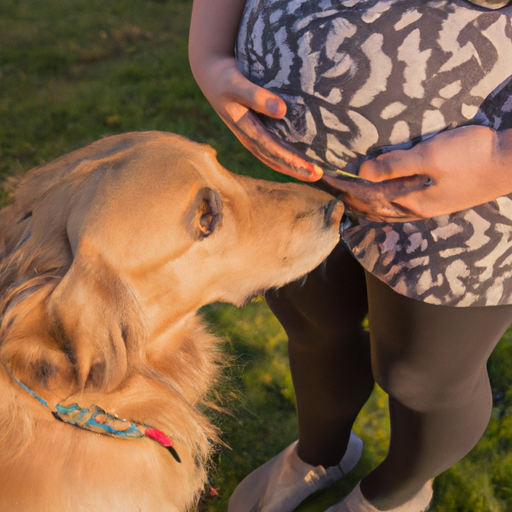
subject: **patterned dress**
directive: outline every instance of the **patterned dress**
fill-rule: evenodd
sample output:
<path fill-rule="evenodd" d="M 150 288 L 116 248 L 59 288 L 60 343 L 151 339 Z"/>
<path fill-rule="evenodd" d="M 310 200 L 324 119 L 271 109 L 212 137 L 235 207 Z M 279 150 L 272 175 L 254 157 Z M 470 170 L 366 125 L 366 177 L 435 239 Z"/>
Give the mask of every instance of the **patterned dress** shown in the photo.
<path fill-rule="evenodd" d="M 362 160 L 393 148 L 406 148 L 443 130 L 467 124 L 478 124 L 500 129 L 512 128 L 512 6 L 507 0 L 494 2 L 491 9 L 463 0 L 248 0 L 238 35 L 237 58 L 239 67 L 250 80 L 280 95 L 287 102 L 288 112 L 284 120 L 262 119 L 269 129 L 320 163 L 324 169 L 345 168 L 356 169 Z M 512 194 L 485 204 L 452 214 L 415 222 L 399 223 L 374 222 L 359 218 L 348 220 L 341 235 L 354 255 L 366 269 L 401 294 L 430 303 L 457 306 L 482 306 L 512 303 Z M 477 0 L 484 6 L 487 0 Z"/>

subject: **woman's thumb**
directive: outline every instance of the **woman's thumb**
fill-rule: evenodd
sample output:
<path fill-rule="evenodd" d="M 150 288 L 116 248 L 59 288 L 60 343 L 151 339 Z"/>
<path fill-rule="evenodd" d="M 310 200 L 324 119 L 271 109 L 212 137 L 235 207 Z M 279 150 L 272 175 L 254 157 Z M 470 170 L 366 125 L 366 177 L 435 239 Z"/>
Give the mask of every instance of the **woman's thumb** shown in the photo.
<path fill-rule="evenodd" d="M 275 94 L 261 87 L 256 85 L 251 82 L 247 81 L 246 85 L 240 93 L 240 101 L 247 107 L 252 110 L 269 117 L 280 119 L 285 116 L 287 108 L 285 101 Z"/>

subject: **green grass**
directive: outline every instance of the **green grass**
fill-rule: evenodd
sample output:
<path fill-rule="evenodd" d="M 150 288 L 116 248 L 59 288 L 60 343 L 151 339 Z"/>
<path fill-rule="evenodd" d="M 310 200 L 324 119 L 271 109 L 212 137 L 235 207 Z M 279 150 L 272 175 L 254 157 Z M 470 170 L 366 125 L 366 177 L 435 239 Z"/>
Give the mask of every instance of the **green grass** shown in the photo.
<path fill-rule="evenodd" d="M 200 142 L 209 143 L 219 151 L 220 160 L 233 170 L 261 177 L 271 175 L 270 171 L 254 159 L 235 139 L 203 98 L 190 73 L 187 56 L 187 37 L 191 2 L 182 0 L 162 1 L 125 0 L 117 2 L 70 0 L 63 2 L 55 0 L 1 0 L 0 9 L 0 176 L 22 172 L 70 150 L 106 135 L 134 130 L 164 130 L 179 133 Z"/>
<path fill-rule="evenodd" d="M 287 180 L 258 163 L 238 142 L 205 101 L 191 76 L 186 55 L 188 25 L 191 5 L 190 0 L 1 0 L 0 8 L 0 180 L 4 182 L 55 157 L 106 135 L 135 130 L 157 129 L 175 132 L 215 147 L 223 164 L 232 171 L 275 180 Z M 252 303 L 242 310 L 219 304 L 206 308 L 205 313 L 214 331 L 228 339 L 224 347 L 234 358 L 222 387 L 228 414 L 216 415 L 215 420 L 224 433 L 224 441 L 231 448 L 219 448 L 211 474 L 212 484 L 219 489 L 220 496 L 207 502 L 208 511 L 224 512 L 229 494 L 247 473 L 277 453 L 296 437 L 295 403 L 287 362 L 285 334 L 262 300 Z M 496 399 L 493 417 L 485 436 L 472 453 L 436 481 L 435 512 L 503 512 L 512 510 L 512 350 L 512 335 L 508 332 L 493 356 L 490 367 Z M 320 512 L 347 493 L 356 482 L 382 459 L 386 452 L 388 429 L 385 394 L 378 389 L 359 418 L 356 429 L 364 439 L 366 448 L 362 462 L 346 481 L 325 493 L 310 499 L 298 509 L 302 512 Z M 0 188 L 0 202 L 6 203 L 9 193 Z"/>

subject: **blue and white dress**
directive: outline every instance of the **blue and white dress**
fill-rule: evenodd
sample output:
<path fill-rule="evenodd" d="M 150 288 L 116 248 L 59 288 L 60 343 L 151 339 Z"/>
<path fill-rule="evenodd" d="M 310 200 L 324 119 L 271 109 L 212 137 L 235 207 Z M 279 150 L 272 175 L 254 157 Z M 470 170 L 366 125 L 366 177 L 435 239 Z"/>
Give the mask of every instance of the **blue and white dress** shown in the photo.
<path fill-rule="evenodd" d="M 477 0 L 490 8 L 461 0 L 248 0 L 239 31 L 237 46 L 238 66 L 250 80 L 280 95 L 289 107 L 284 120 L 262 119 L 270 130 L 329 169 L 342 168 L 389 149 L 407 147 L 442 130 L 469 124 L 480 124 L 499 129 L 512 128 L 512 6 L 508 0 Z M 366 269 L 401 294 L 430 303 L 457 306 L 485 306 L 512 303 L 512 194 L 467 210 L 417 222 L 385 223 L 356 219 L 343 230 L 343 238 L 355 256 Z"/>

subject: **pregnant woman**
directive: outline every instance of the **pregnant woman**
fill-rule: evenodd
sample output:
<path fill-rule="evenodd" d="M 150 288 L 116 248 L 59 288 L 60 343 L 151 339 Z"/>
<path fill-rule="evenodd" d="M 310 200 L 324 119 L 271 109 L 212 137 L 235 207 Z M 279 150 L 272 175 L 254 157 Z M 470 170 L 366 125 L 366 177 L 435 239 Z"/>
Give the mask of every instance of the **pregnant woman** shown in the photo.
<path fill-rule="evenodd" d="M 342 501 L 330 508 L 328 512 L 426 511 L 432 496 L 432 479 L 461 459 L 478 442 L 489 420 L 492 402 L 485 362 L 512 320 L 512 8 L 508 0 L 195 0 L 191 24 L 190 61 L 196 80 L 219 115 L 249 149 L 272 168 L 307 181 L 319 181 L 341 196 L 348 210 L 341 229 L 342 241 L 323 266 L 312 273 L 303 285 L 293 284 L 266 298 L 289 336 L 290 363 L 295 387 L 299 422 L 299 440 L 246 478 L 235 491 L 228 512 L 291 512 L 306 496 L 342 478 L 359 460 L 362 444 L 350 429 L 376 382 L 389 394 L 391 437 L 387 458 Z M 369 314 L 369 340 L 360 322 Z"/>

